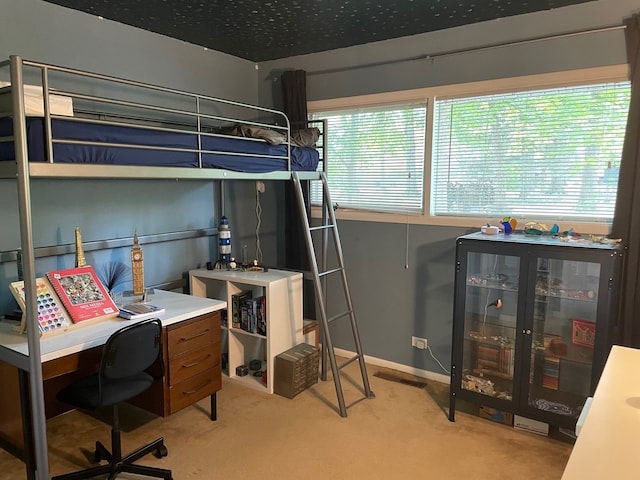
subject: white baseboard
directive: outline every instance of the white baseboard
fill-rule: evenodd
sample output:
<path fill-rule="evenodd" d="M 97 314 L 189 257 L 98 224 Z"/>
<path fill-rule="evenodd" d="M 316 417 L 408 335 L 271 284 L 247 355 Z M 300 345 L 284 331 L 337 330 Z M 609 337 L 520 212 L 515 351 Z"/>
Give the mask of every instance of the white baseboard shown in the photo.
<path fill-rule="evenodd" d="M 413 367 L 408 366 L 382 359 L 365 355 L 365 362 L 368 364 L 392 369 L 396 370 L 423 378 L 447 384 L 450 384 L 450 376 Z M 354 357 L 355 353 L 343 349 L 335 348 L 334 350 L 336 355 L 348 358 Z"/>

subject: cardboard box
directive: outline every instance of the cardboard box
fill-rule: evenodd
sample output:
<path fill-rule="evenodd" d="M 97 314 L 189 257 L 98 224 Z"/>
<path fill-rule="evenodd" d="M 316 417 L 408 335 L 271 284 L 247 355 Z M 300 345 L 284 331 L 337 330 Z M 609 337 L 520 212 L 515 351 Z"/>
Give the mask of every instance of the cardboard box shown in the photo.
<path fill-rule="evenodd" d="M 514 418 L 513 414 L 509 412 L 505 412 L 491 407 L 481 406 L 479 408 L 479 417 L 487 419 L 499 423 L 511 426 L 513 423 Z"/>
<path fill-rule="evenodd" d="M 549 432 L 549 425 L 546 423 L 524 417 L 523 416 L 515 415 L 514 418 L 514 428 L 527 431 L 541 435 L 547 436 Z"/>

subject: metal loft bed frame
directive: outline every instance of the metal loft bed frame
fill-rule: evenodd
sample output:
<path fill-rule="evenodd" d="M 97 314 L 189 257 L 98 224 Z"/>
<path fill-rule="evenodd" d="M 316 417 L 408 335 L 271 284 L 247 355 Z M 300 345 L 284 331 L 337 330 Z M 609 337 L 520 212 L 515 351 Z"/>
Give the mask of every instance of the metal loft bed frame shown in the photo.
<path fill-rule="evenodd" d="M 27 327 L 29 359 L 12 358 L 18 368 L 29 375 L 31 416 L 34 434 L 35 459 L 26 459 L 34 463 L 39 479 L 49 478 L 46 432 L 42 377 L 41 355 L 36 315 L 36 278 L 31 206 L 30 181 L 34 178 L 168 179 L 219 180 L 292 180 L 296 189 L 301 214 L 308 233 L 306 241 L 311 262 L 317 301 L 326 302 L 323 286 L 326 274 L 342 272 L 342 278 L 356 344 L 357 355 L 343 366 L 357 359 L 360 363 L 365 398 L 372 398 L 345 275 L 336 221 L 332 211 L 324 173 L 316 171 L 296 171 L 292 165 L 291 131 L 289 121 L 284 112 L 98 74 L 35 62 L 14 56 L 0 63 L 0 72 L 8 68 L 10 87 L 4 87 L 11 97 L 11 110 L 0 117 L 11 117 L 13 135 L 0 136 L 0 144 L 13 143 L 15 161 L 0 161 L 0 177 L 17 179 L 22 269 L 25 281 Z M 190 167 L 123 165 L 84 163 L 57 163 L 54 153 L 57 145 L 105 146 L 91 141 L 57 139 L 52 135 L 53 123 L 59 120 L 111 127 L 130 126 L 160 133 L 185 135 L 196 140 L 197 148 L 131 145 L 120 143 L 106 146 L 190 155 L 198 160 Z M 204 159 L 211 154 L 226 155 L 224 151 L 207 149 L 203 145 L 207 139 L 226 136 L 219 133 L 218 127 L 239 122 L 259 129 L 266 128 L 282 133 L 286 139 L 285 154 L 260 154 L 235 152 L 236 157 L 258 157 L 263 160 L 275 160 L 286 165 L 284 169 L 258 173 L 204 167 Z M 29 148 L 27 134 L 27 111 L 25 105 L 25 80 L 41 85 L 42 116 L 46 157 L 43 161 L 29 161 Z M 304 208 L 300 181 L 322 180 L 325 211 L 330 210 L 320 226 L 311 227 Z M 339 371 L 331 343 L 326 308 L 320 308 L 323 345 L 323 376 L 325 356 L 329 355 L 341 416 L 347 416 L 339 378 Z M 320 273 L 311 232 L 317 229 L 324 231 L 321 264 L 326 265 L 327 232 L 332 232 L 341 267 Z M 68 97 L 74 100 L 74 116 L 70 118 L 52 113 L 51 100 L 53 95 Z M 146 98 L 170 97 L 174 103 L 168 107 L 152 103 L 140 103 L 132 93 L 140 90 Z M 103 91 L 107 84 L 114 87 L 119 96 L 107 97 L 95 93 Z M 326 170 L 326 136 L 322 141 L 322 168 Z M 98 83 L 94 91 L 85 87 L 91 80 Z M 61 85 L 54 90 L 51 85 L 52 75 Z M 276 119 L 267 123 L 265 117 Z M 227 112 L 242 112 L 236 116 Z"/>

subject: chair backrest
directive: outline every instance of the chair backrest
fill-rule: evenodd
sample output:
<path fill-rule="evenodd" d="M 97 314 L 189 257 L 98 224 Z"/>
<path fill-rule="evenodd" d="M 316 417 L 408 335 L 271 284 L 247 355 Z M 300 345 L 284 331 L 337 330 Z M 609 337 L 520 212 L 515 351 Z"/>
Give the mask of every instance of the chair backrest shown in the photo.
<path fill-rule="evenodd" d="M 161 321 L 157 319 L 149 319 L 120 329 L 112 334 L 106 343 L 103 350 L 100 368 L 101 377 L 111 380 L 127 377 L 144 371 L 154 363 L 160 353 L 162 328 Z"/>

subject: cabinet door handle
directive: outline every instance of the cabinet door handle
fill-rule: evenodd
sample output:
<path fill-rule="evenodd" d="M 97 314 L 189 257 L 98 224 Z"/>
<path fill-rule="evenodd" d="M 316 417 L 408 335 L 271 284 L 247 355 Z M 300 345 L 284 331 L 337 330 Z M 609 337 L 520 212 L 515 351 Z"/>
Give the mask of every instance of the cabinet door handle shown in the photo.
<path fill-rule="evenodd" d="M 186 341 L 191 340 L 198 337 L 205 335 L 209 333 L 209 329 L 206 329 L 206 330 L 189 337 L 182 337 L 181 336 L 180 341 Z"/>
<path fill-rule="evenodd" d="M 198 386 L 194 389 L 181 392 L 185 395 L 189 395 L 195 393 L 200 390 L 202 389 L 211 383 L 210 380 L 208 380 L 202 384 Z"/>
<path fill-rule="evenodd" d="M 183 368 L 189 368 L 197 365 L 201 363 L 211 357 L 211 353 L 207 354 L 199 360 L 195 361 L 191 363 L 185 364 L 184 363 L 180 366 Z"/>
<path fill-rule="evenodd" d="M 529 329 L 524 330 L 523 328 L 522 333 L 524 334 L 529 335 L 533 332 Z"/>

